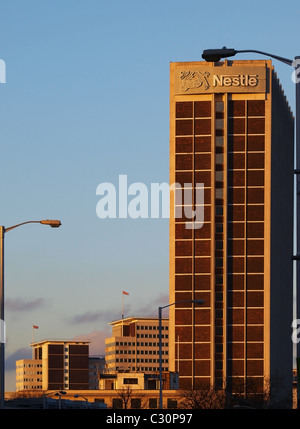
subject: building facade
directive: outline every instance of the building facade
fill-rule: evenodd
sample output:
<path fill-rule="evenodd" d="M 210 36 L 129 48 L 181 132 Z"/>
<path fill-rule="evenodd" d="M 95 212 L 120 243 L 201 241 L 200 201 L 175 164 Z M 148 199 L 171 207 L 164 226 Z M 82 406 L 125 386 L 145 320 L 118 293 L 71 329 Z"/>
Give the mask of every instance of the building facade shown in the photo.
<path fill-rule="evenodd" d="M 290 333 L 293 316 L 293 206 L 294 154 L 293 117 L 274 70 L 271 61 L 227 61 L 216 63 L 198 62 L 170 63 L 170 181 L 175 190 L 171 195 L 170 236 L 170 303 L 203 298 L 204 304 L 200 306 L 192 303 L 179 303 L 170 307 L 170 371 L 178 370 L 180 388 L 197 388 L 207 385 L 245 394 L 263 392 L 267 383 L 278 379 L 283 391 L 290 395 L 292 388 L 292 345 Z"/>
<path fill-rule="evenodd" d="M 147 374 L 159 371 L 159 323 L 158 318 L 136 317 L 130 317 L 118 320 L 111 323 L 112 329 L 112 337 L 105 339 L 105 352 L 106 368 L 107 372 L 114 373 L 121 371 L 140 371 Z M 163 371 L 168 371 L 169 367 L 169 320 L 164 318 L 162 321 L 162 365 Z"/>
<path fill-rule="evenodd" d="M 104 372 L 105 370 L 105 357 L 103 356 L 90 356 L 89 359 L 89 389 L 92 390 L 98 390 L 99 388 L 99 382 L 100 374 Z"/>
<path fill-rule="evenodd" d="M 42 361 L 37 359 L 24 359 L 16 361 L 16 390 L 17 392 L 25 390 L 33 390 L 35 391 L 42 390 L 42 379 L 43 375 L 42 366 Z"/>
<path fill-rule="evenodd" d="M 89 342 L 81 341 L 45 340 L 31 344 L 33 348 L 33 359 L 20 360 L 16 362 L 16 387 L 17 391 L 24 390 L 40 390 L 44 391 L 51 390 L 84 390 L 89 389 Z"/>

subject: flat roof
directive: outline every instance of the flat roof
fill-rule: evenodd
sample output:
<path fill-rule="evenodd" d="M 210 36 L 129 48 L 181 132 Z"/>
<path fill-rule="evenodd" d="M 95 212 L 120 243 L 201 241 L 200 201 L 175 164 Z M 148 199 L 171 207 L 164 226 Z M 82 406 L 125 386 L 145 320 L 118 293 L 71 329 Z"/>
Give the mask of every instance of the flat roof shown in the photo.
<path fill-rule="evenodd" d="M 122 319 L 122 318 L 111 322 L 108 324 L 113 325 L 121 324 L 125 322 L 127 323 L 135 321 L 137 322 L 140 321 L 157 321 L 158 323 L 159 318 L 154 316 L 152 317 L 135 317 L 131 316 L 133 317 L 127 317 Z M 166 321 L 170 319 L 167 317 L 162 317 L 162 320 Z"/>
<path fill-rule="evenodd" d="M 52 340 L 46 339 L 44 340 L 39 341 L 31 343 L 30 342 L 30 346 L 34 346 L 41 345 L 48 343 L 53 344 L 88 344 L 92 341 L 86 340 L 62 340 L 64 339 Z"/>

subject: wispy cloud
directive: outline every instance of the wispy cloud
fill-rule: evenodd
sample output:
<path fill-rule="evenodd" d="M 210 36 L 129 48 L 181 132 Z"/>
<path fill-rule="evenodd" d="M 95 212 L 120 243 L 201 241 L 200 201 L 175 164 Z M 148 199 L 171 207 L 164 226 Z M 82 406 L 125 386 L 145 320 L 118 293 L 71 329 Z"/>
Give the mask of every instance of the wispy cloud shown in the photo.
<path fill-rule="evenodd" d="M 100 331 L 93 330 L 89 333 L 76 336 L 74 340 L 90 341 L 90 355 L 105 355 L 105 339 L 111 337 L 112 333 L 111 327 L 107 326 L 106 328 Z M 160 295 L 151 302 L 141 306 L 137 304 L 135 309 L 133 310 L 130 305 L 127 305 L 125 317 L 129 317 L 133 315 L 137 317 L 141 316 L 148 317 L 158 317 L 158 306 L 163 306 L 169 303 L 169 295 Z M 110 322 L 121 318 L 120 311 L 112 310 L 106 311 L 86 312 L 80 315 L 74 316 L 70 321 L 77 324 L 92 323 L 102 321 Z M 167 316 L 167 308 L 166 312 L 165 316 Z"/>
<path fill-rule="evenodd" d="M 163 295 L 156 296 L 153 300 L 145 302 L 135 302 L 134 309 L 133 311 L 133 307 L 129 304 L 126 308 L 126 314 L 128 315 L 132 315 L 136 317 L 158 317 L 158 307 L 160 306 L 164 306 L 168 304 L 169 304 L 169 296 L 165 294 L 161 294 Z M 168 309 L 166 309 L 165 312 L 165 316 L 167 315 Z"/>
<path fill-rule="evenodd" d="M 89 323 L 93 322 L 104 321 L 109 321 L 117 319 L 120 317 L 120 314 L 117 314 L 117 312 L 112 310 L 113 311 L 107 311 L 103 312 L 103 311 L 90 312 L 88 311 L 84 313 L 79 315 L 75 315 L 72 319 L 69 320 L 70 323 L 75 324 Z"/>
<path fill-rule="evenodd" d="M 109 327 L 101 331 L 93 331 L 87 334 L 77 335 L 79 336 L 74 337 L 74 340 L 80 341 L 90 341 L 89 352 L 90 356 L 104 356 L 105 354 L 105 339 L 110 337 L 111 335 L 111 331 Z"/>
<path fill-rule="evenodd" d="M 15 372 L 16 366 L 16 361 L 22 359 L 31 359 L 32 357 L 32 349 L 29 347 L 25 348 L 20 348 L 6 358 L 5 363 L 5 369 L 8 371 L 14 370 Z"/>
<path fill-rule="evenodd" d="M 135 302 L 134 308 L 130 303 L 126 303 L 125 313 L 124 317 L 131 317 L 129 316 L 140 317 L 157 317 L 158 311 L 158 306 L 163 306 L 168 304 L 169 300 L 168 295 L 161 295 L 155 298 L 152 302 L 142 303 L 143 304 Z M 74 324 L 78 324 L 91 323 L 103 321 L 109 323 L 112 321 L 120 319 L 122 317 L 121 313 L 121 309 L 117 310 L 113 309 L 112 310 L 102 311 L 101 310 L 92 312 L 88 311 L 84 313 L 75 315 L 75 316 L 68 320 L 69 323 Z"/>
<path fill-rule="evenodd" d="M 5 304 L 7 309 L 12 312 L 25 312 L 34 310 L 45 306 L 46 304 L 46 300 L 42 298 L 38 298 L 34 300 L 30 301 L 28 301 L 22 299 L 19 298 L 15 299 L 7 299 Z"/>

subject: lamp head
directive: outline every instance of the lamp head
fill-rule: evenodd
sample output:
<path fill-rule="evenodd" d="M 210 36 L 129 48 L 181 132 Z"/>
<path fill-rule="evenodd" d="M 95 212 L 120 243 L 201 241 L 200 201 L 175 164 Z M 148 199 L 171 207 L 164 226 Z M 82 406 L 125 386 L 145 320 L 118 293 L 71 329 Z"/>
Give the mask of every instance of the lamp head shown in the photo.
<path fill-rule="evenodd" d="M 40 223 L 43 224 L 51 226 L 53 228 L 57 228 L 61 226 L 61 222 L 58 220 L 41 220 Z"/>
<path fill-rule="evenodd" d="M 212 49 L 204 50 L 202 56 L 202 57 L 205 61 L 212 62 L 217 62 L 221 60 L 221 58 L 225 58 L 230 57 L 236 55 L 237 51 L 234 49 L 229 49 L 225 47 L 221 48 L 223 49 Z"/>
<path fill-rule="evenodd" d="M 62 390 L 61 390 L 57 392 L 56 391 L 55 396 L 58 396 L 62 394 L 63 395 L 67 394 L 67 392 Z"/>

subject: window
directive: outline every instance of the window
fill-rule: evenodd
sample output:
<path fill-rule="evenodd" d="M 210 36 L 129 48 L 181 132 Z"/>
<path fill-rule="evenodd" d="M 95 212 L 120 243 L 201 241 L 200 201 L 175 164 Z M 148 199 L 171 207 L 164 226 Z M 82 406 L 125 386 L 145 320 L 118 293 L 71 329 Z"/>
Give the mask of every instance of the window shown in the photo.
<path fill-rule="evenodd" d="M 122 409 L 123 407 L 122 399 L 120 398 L 113 398 L 112 405 L 114 409 Z"/>
<path fill-rule="evenodd" d="M 123 384 L 127 384 L 125 385 L 132 384 L 138 384 L 138 379 L 136 378 L 124 378 L 123 380 Z"/>
<path fill-rule="evenodd" d="M 137 409 L 141 408 L 141 399 L 139 398 L 135 398 L 131 399 L 131 408 L 135 409 L 133 408 Z"/>
<path fill-rule="evenodd" d="M 167 400 L 167 407 L 168 409 L 177 408 L 177 400 L 169 398 Z"/>

